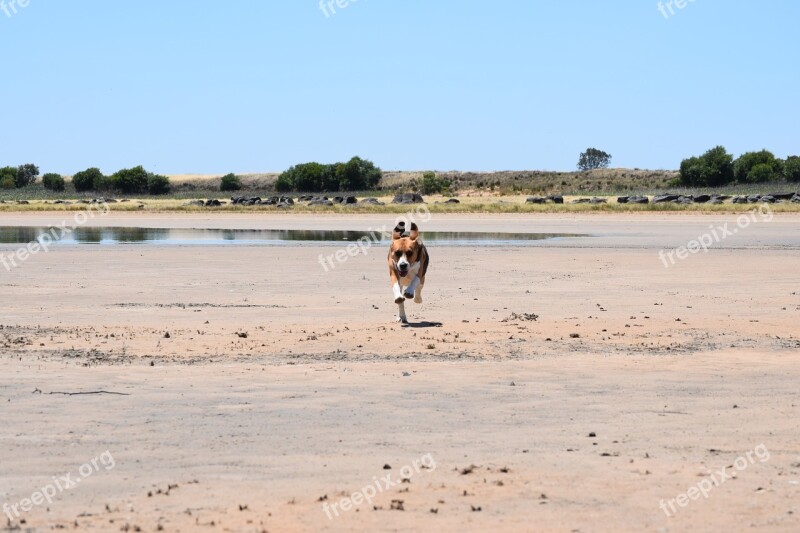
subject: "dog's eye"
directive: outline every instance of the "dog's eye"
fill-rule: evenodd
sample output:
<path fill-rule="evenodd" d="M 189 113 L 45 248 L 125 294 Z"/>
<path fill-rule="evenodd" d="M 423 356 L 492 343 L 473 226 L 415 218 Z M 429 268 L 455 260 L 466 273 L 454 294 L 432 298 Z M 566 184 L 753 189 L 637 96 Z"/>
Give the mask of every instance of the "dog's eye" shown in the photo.
<path fill-rule="evenodd" d="M 402 252 L 401 251 L 397 251 L 393 254 L 396 255 L 394 256 L 398 258 L 402 256 Z"/>

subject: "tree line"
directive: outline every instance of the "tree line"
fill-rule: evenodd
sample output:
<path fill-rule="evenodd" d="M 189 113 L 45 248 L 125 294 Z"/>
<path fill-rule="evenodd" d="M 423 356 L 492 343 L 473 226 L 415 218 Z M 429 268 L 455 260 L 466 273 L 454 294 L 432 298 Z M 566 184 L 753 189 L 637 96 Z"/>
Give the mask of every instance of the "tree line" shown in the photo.
<path fill-rule="evenodd" d="M 275 186 L 277 192 L 318 192 L 361 191 L 374 189 L 379 185 L 383 174 L 381 169 L 369 161 L 356 156 L 346 163 L 322 164 L 315 162 L 304 163 L 293 166 L 281 174 L 276 181 Z"/>
<path fill-rule="evenodd" d="M 115 192 L 125 194 L 144 194 L 159 195 L 168 194 L 171 190 L 171 185 L 168 177 L 146 171 L 141 165 L 128 169 L 122 169 L 109 176 L 104 175 L 98 168 L 91 168 L 77 173 L 71 178 L 76 192 Z M 39 168 L 33 164 L 25 164 L 18 167 L 6 167 L 0 168 L 0 189 L 22 188 L 35 183 L 39 175 Z M 42 176 L 42 184 L 48 190 L 56 192 L 63 192 L 66 188 L 66 180 L 60 174 L 48 173 Z"/>
<path fill-rule="evenodd" d="M 771 152 L 767 150 L 744 153 L 735 159 L 723 146 L 718 146 L 709 150 L 702 155 L 688 158 L 682 161 L 680 168 L 680 183 L 686 186 L 701 187 L 711 187 L 725 185 L 733 183 L 764 183 L 784 179 L 790 182 L 800 182 L 800 157 L 791 156 L 784 160 L 777 157 Z"/>

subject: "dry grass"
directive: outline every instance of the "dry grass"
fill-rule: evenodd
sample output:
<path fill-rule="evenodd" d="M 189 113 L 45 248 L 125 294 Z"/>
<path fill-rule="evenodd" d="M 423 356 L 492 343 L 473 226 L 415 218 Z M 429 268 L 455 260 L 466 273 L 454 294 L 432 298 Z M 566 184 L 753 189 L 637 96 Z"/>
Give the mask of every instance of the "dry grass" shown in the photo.
<path fill-rule="evenodd" d="M 700 204 L 682 205 L 669 203 L 641 205 L 617 204 L 615 198 L 609 197 L 609 204 L 570 204 L 575 197 L 565 197 L 566 204 L 526 204 L 526 196 L 485 196 L 459 197 L 460 204 L 442 204 L 448 197 L 440 196 L 430 196 L 425 207 L 433 213 L 605 213 L 666 212 L 717 213 L 740 213 L 752 210 L 755 204 L 730 204 L 718 205 Z M 310 206 L 298 203 L 290 209 L 279 209 L 273 206 L 235 206 L 230 204 L 213 208 L 189 206 L 186 199 L 165 198 L 157 199 L 150 198 L 134 199 L 130 202 L 108 204 L 111 211 L 124 212 L 194 212 L 213 213 L 217 212 L 268 213 L 320 213 L 351 214 L 358 213 L 371 214 L 402 214 L 421 208 L 421 206 L 390 204 L 392 197 L 385 196 L 378 198 L 387 204 L 383 206 L 361 205 Z M 90 208 L 85 204 L 57 205 L 34 199 L 28 205 L 12 204 L 0 204 L 0 212 L 81 211 Z M 770 206 L 774 212 L 800 212 L 800 204 L 781 203 Z"/>

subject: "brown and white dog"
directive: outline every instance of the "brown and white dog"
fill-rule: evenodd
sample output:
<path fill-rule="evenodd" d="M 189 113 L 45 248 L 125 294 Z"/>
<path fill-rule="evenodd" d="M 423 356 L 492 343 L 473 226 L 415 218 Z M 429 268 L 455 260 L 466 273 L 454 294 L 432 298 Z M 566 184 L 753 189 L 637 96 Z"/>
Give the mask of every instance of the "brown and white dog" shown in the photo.
<path fill-rule="evenodd" d="M 405 300 L 413 298 L 415 303 L 422 303 L 422 292 L 429 263 L 429 256 L 426 248 L 419 239 L 420 233 L 416 224 L 412 223 L 408 236 L 404 236 L 405 232 L 405 222 L 400 222 L 394 230 L 388 258 L 391 282 L 394 295 L 394 301 L 399 307 L 397 322 L 408 323 L 405 311 Z"/>

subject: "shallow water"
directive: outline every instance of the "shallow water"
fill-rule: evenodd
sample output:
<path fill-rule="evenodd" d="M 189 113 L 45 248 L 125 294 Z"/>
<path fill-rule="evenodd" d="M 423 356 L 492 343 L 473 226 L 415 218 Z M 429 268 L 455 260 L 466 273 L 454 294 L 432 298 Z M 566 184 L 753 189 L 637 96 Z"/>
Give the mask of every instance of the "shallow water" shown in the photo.
<path fill-rule="evenodd" d="M 173 229 L 106 227 L 85 227 L 70 229 L 23 226 L 0 227 L 0 244 L 23 244 L 51 239 L 54 243 L 62 245 L 109 245 L 126 244 L 171 245 L 257 245 L 276 246 L 333 245 L 344 242 L 354 242 L 367 238 L 373 243 L 389 243 L 389 237 L 378 232 L 325 230 L 244 230 L 222 229 Z M 576 234 L 540 233 L 449 232 L 425 232 L 423 238 L 424 242 L 445 246 L 483 246 L 528 245 L 547 240 L 588 236 Z"/>

